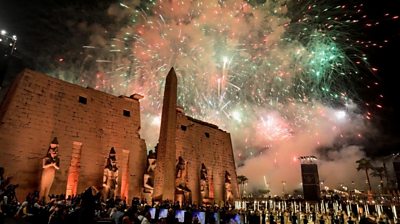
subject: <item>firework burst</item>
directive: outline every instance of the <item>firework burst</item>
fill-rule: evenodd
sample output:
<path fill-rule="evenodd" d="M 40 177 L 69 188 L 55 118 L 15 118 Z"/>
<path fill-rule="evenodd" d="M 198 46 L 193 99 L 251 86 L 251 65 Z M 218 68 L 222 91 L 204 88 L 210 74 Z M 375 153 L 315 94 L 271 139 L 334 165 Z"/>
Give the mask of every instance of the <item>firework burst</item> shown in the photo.
<path fill-rule="evenodd" d="M 171 66 L 175 67 L 179 80 L 178 101 L 188 115 L 213 123 L 232 133 L 236 151 L 240 153 L 251 148 L 263 148 L 267 145 L 284 141 L 302 131 L 315 136 L 315 142 L 320 142 L 319 135 L 315 128 L 320 123 L 328 124 L 333 136 L 358 131 L 365 127 L 364 114 L 357 108 L 362 104 L 353 88 L 369 75 L 359 71 L 369 69 L 366 57 L 362 52 L 362 45 L 356 35 L 356 27 L 364 21 L 362 4 L 335 5 L 330 1 L 306 1 L 268 0 L 264 2 L 235 0 L 219 1 L 160 1 L 123 1 L 110 7 L 108 12 L 115 22 L 110 29 L 104 29 L 92 36 L 91 43 L 83 47 L 84 58 L 79 65 L 79 83 L 115 94 L 130 94 L 137 92 L 144 95 L 145 99 L 141 100 L 144 116 L 145 129 L 152 129 L 151 134 L 159 127 L 153 123 L 160 116 L 164 79 Z M 334 111 L 345 111 L 345 118 L 358 120 L 356 127 L 341 124 Z M 149 142 L 149 148 L 156 144 L 156 136 L 148 136 L 144 130 L 144 136 Z"/>

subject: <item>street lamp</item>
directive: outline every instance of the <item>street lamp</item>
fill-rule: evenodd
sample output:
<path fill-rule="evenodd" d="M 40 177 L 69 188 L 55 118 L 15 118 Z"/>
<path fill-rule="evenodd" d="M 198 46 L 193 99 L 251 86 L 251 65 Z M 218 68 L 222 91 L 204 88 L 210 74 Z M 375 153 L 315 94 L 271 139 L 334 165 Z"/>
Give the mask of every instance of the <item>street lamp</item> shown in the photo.
<path fill-rule="evenodd" d="M 1 30 L 0 33 L 0 45 L 4 46 L 5 48 L 5 49 L 9 48 L 10 49 L 8 53 L 7 50 L 5 50 L 5 56 L 8 56 L 8 54 L 13 54 L 13 51 L 17 49 L 16 48 L 17 36 L 15 35 L 9 35 L 6 30 Z"/>
<path fill-rule="evenodd" d="M 286 181 L 282 181 L 282 185 L 283 195 L 284 197 L 286 192 L 285 191 L 285 189 Z"/>

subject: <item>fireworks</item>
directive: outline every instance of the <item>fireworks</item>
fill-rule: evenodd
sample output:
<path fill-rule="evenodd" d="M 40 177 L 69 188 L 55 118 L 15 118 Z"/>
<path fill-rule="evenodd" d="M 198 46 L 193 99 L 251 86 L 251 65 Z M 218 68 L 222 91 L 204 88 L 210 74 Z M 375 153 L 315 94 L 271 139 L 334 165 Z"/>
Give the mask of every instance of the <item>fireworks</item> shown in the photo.
<path fill-rule="evenodd" d="M 366 55 L 361 52 L 365 45 L 381 46 L 381 44 L 361 40 L 355 35 L 359 30 L 354 29 L 364 23 L 371 25 L 364 15 L 362 4 L 333 5 L 332 1 L 268 0 L 264 2 L 232 0 L 206 1 L 126 1 L 111 6 L 108 11 L 115 22 L 107 32 L 96 33 L 96 38 L 91 38 L 92 42 L 82 47 L 85 58 L 79 64 L 80 84 L 94 86 L 98 89 L 117 94 L 129 95 L 136 92 L 146 96 L 141 102 L 143 110 L 143 135 L 151 148 L 155 145 L 157 136 L 147 134 L 147 130 L 160 128 L 153 122 L 160 119 L 163 83 L 168 70 L 173 66 L 177 72 L 179 85 L 177 102 L 184 107 L 186 114 L 218 125 L 232 133 L 236 154 L 253 149 L 260 149 L 286 140 L 302 132 L 312 135 L 319 145 L 321 133 L 342 136 L 350 132 L 356 133 L 365 127 L 365 118 L 372 119 L 372 114 L 359 109 L 364 104 L 358 96 L 355 86 L 372 84 L 364 82 L 371 73 L 365 73 L 369 68 Z M 351 125 L 345 124 L 351 120 Z"/>

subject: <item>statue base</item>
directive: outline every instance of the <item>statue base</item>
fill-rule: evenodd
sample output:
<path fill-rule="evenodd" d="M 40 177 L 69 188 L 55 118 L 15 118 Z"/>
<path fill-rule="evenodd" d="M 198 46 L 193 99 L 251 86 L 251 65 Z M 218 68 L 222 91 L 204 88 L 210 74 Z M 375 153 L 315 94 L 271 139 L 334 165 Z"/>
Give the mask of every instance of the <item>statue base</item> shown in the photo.
<path fill-rule="evenodd" d="M 205 205 L 213 205 L 214 203 L 214 199 L 212 198 L 203 198 L 202 200 L 202 204 Z"/>
<path fill-rule="evenodd" d="M 152 205 L 153 195 L 153 189 L 143 188 L 143 194 L 144 198 L 146 201 L 148 205 Z"/>

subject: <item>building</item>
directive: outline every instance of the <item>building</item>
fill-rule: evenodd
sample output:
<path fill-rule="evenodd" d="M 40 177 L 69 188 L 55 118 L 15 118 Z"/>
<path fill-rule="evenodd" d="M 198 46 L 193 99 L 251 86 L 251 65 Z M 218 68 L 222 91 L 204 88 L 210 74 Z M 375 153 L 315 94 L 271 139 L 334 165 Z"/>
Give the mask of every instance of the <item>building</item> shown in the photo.
<path fill-rule="evenodd" d="M 226 200 L 225 177 L 226 172 L 230 173 L 232 192 L 232 201 L 239 198 L 239 193 L 236 170 L 230 134 L 218 128 L 218 126 L 195 119 L 184 114 L 183 111 L 178 110 L 177 116 L 176 145 L 176 155 L 186 159 L 188 163 L 187 167 L 188 187 L 192 191 L 191 200 L 197 204 L 200 204 L 202 200 L 201 195 L 201 186 L 199 182 L 201 179 L 201 172 L 202 165 L 203 163 L 207 170 L 209 192 L 207 197 L 209 200 L 219 204 Z"/>
<path fill-rule="evenodd" d="M 316 163 L 317 159 L 315 156 L 301 156 L 299 158 L 301 162 L 301 168 L 302 182 L 304 199 L 307 201 L 319 201 L 321 197 L 320 184 L 318 171 L 318 167 Z"/>
<path fill-rule="evenodd" d="M 164 95 L 163 107 L 159 143 L 157 150 L 157 164 L 154 174 L 154 189 L 153 198 L 161 200 L 176 200 L 180 201 L 193 202 L 197 204 L 206 203 L 219 203 L 227 201 L 228 196 L 231 202 L 238 197 L 238 188 L 235 164 L 230 134 L 219 129 L 218 126 L 195 119 L 185 115 L 182 109 L 177 108 L 177 78 L 173 67 L 167 77 Z M 181 176 L 179 172 L 184 172 Z"/>
<path fill-rule="evenodd" d="M 49 145 L 56 136 L 58 140 L 58 156 L 60 163 L 50 190 L 50 194 L 60 194 L 73 195 L 83 192 L 89 185 L 101 188 L 107 159 L 114 150 L 118 169 L 118 185 L 117 194 L 127 198 L 129 202 L 132 197 L 151 197 L 155 199 L 198 203 L 222 203 L 228 201 L 233 202 L 238 196 L 238 184 L 230 134 L 220 129 L 215 125 L 204 122 L 185 115 L 182 109 L 177 108 L 177 78 L 173 68 L 168 75 L 165 90 L 161 126 L 156 163 L 151 172 L 152 184 L 146 184 L 149 177 L 150 170 L 146 165 L 146 143 L 139 135 L 140 127 L 140 100 L 142 96 L 135 94 L 129 97 L 121 96 L 117 97 L 106 93 L 65 82 L 31 70 L 24 70 L 8 89 L 0 109 L 0 165 L 6 169 L 6 175 L 13 176 L 12 182 L 20 184 L 17 190 L 18 197 L 21 201 L 28 193 L 39 189 L 42 171 L 42 160 L 49 150 Z"/>
<path fill-rule="evenodd" d="M 50 143 L 54 137 L 58 137 L 59 147 L 60 168 L 56 173 L 51 189 L 50 194 L 74 194 L 82 192 L 88 186 L 102 186 L 103 174 L 105 163 L 111 147 L 115 147 L 117 162 L 119 169 L 119 192 L 124 197 L 131 198 L 135 196 L 140 197 L 145 165 L 146 151 L 145 141 L 139 136 L 140 124 L 140 96 L 136 95 L 129 97 L 122 96 L 118 97 L 89 88 L 85 88 L 72 84 L 29 70 L 24 70 L 13 83 L 3 101 L 0 112 L 0 165 L 6 168 L 6 175 L 13 176 L 12 182 L 20 184 L 17 190 L 18 199 L 23 199 L 28 192 L 38 189 L 42 168 L 42 158 L 46 155 Z"/>

